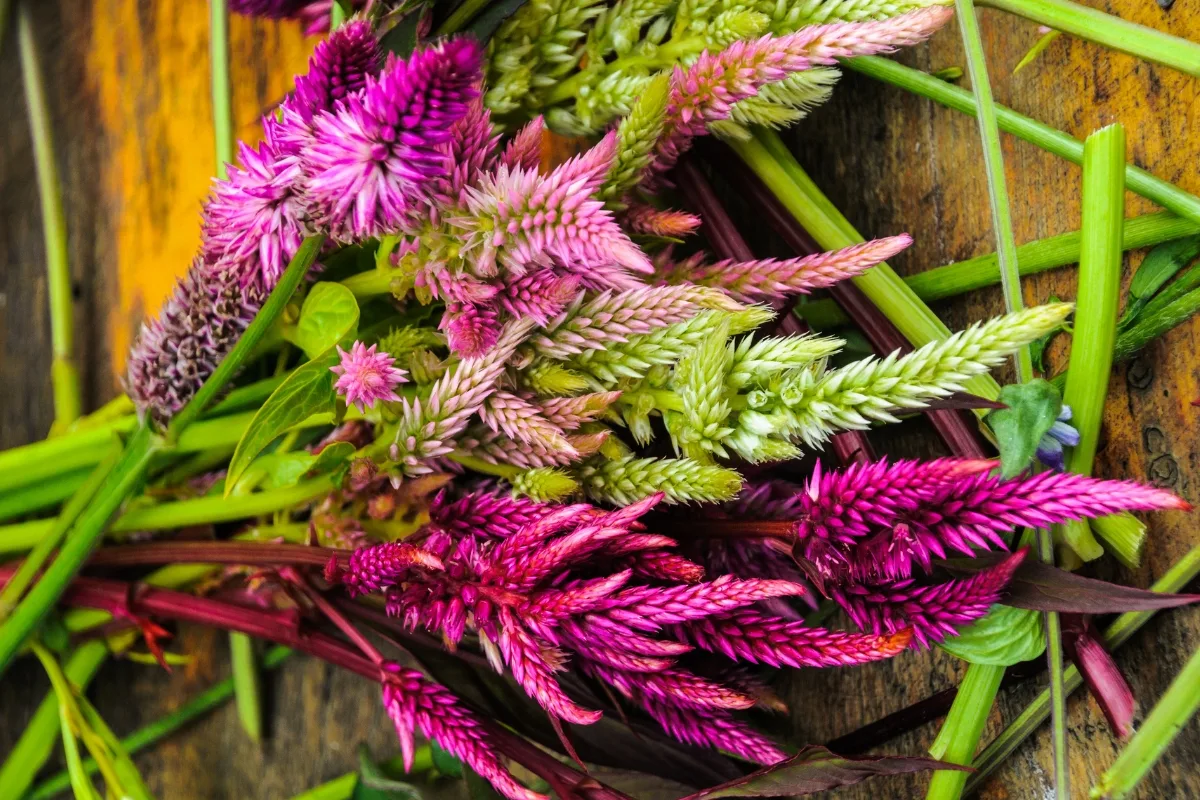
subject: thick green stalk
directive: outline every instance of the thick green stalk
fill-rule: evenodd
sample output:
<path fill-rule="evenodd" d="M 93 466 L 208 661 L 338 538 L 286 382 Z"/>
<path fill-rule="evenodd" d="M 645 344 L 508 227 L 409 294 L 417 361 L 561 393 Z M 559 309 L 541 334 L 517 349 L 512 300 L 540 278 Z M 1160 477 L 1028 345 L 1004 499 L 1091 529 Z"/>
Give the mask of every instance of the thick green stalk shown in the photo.
<path fill-rule="evenodd" d="M 1165 751 L 1200 706 L 1200 649 L 1193 654 L 1115 761 L 1092 790 L 1091 797 L 1107 800 L 1122 800 L 1130 795 L 1145 775 L 1163 755 Z"/>
<path fill-rule="evenodd" d="M 234 143 L 231 86 L 229 67 L 230 55 L 227 0 L 209 0 L 210 10 L 210 58 L 211 92 L 213 108 L 213 124 L 215 143 L 215 154 L 218 178 L 227 178 L 227 166 L 234 161 Z"/>
<path fill-rule="evenodd" d="M 980 0 L 982 4 L 1003 10 L 1057 30 L 1134 56 L 1170 67 L 1195 77 L 1200 77 L 1200 45 L 1066 0 Z"/>
<path fill-rule="evenodd" d="M 956 15 L 965 47 L 983 148 L 985 170 L 987 175 L 994 236 L 998 242 L 996 251 L 1007 312 L 1012 313 L 1023 309 L 1015 239 L 1013 232 L 1000 138 L 995 109 L 977 17 L 972 0 L 956 0 Z M 1032 362 L 1029 346 L 1024 346 L 1014 355 L 1019 382 L 1026 382 L 1032 379 Z"/>
<path fill-rule="evenodd" d="M 0 675 L 4 672 L 31 633 L 41 622 L 99 542 L 111 517 L 141 481 L 153 455 L 159 448 L 162 442 L 144 425 L 133 435 L 112 471 L 93 500 L 83 512 L 60 549 L 58 555 L 0 628 Z"/>
<path fill-rule="evenodd" d="M 163 447 L 163 441 L 144 424 L 131 437 L 118 463 L 92 502 L 81 516 L 55 559 L 29 593 L 0 628 L 0 674 L 5 670 L 30 633 L 42 620 L 99 542 L 112 516 L 143 479 L 153 456 Z M 175 441 L 183 429 L 197 418 L 240 368 L 255 346 L 283 309 L 317 255 L 323 240 L 323 236 L 310 236 L 304 241 L 264 305 L 239 340 L 189 402 L 173 419 L 167 431 L 168 440 Z"/>
<path fill-rule="evenodd" d="M 1125 135 L 1121 125 L 1111 125 L 1089 136 L 1085 145 L 1082 199 L 1082 248 L 1078 281 L 1078 294 L 1069 364 L 1070 375 L 1062 399 L 1073 411 L 1072 424 L 1080 432 L 1080 443 L 1071 450 L 1066 462 L 1068 471 L 1091 475 L 1111 372 L 1116 334 L 1122 258 L 1121 236 L 1124 205 L 1123 167 L 1125 162 Z M 1085 522 L 1071 522 L 1063 527 L 1064 536 L 1072 548 L 1083 560 L 1091 560 L 1104 553 Z"/>
<path fill-rule="evenodd" d="M 218 683 L 170 713 L 120 740 L 123 748 L 132 755 L 154 745 L 193 721 L 227 702 L 234 693 L 234 681 L 230 678 Z M 63 771 L 40 783 L 24 796 L 24 800 L 46 800 L 53 797 L 69 788 L 69 776 Z M 262 666 L 270 671 L 279 666 L 292 652 L 288 648 L 276 646 L 263 655 Z M 88 774 L 94 774 L 97 769 L 94 759 L 88 758 L 82 766 Z M 70 677 L 70 667 L 68 661 L 67 672 Z"/>
<path fill-rule="evenodd" d="M 234 140 L 231 84 L 230 77 L 230 49 L 226 0 L 210 0 L 210 66 L 217 176 L 221 179 L 228 178 L 228 164 L 233 161 Z M 259 690 L 260 684 L 253 643 L 249 637 L 236 632 L 229 633 L 231 662 L 239 719 L 243 728 L 252 741 L 260 743 L 263 728 L 262 707 Z M 331 14 L 340 9 L 339 4 L 334 1 Z"/>
<path fill-rule="evenodd" d="M 804 228 L 824 249 L 837 249 L 860 242 L 864 239 L 813 183 L 777 135 L 770 131 L 758 130 L 750 140 L 732 141 L 730 145 Z M 852 280 L 915 347 L 948 337 L 951 332 L 886 263 L 881 263 Z M 999 395 L 999 384 L 987 375 L 974 378 L 967 382 L 968 392 L 993 399 Z"/>
<path fill-rule="evenodd" d="M 974 755 L 1005 671 L 1003 666 L 971 664 L 964 677 L 947 718 L 930 751 L 932 757 L 958 764 L 970 764 Z M 933 774 L 925 800 L 953 800 L 961 796 L 969 773 L 959 771 L 938 771 Z"/>
<path fill-rule="evenodd" d="M 490 0 L 464 0 L 438 28 L 436 33 L 442 36 L 458 32 L 469 23 L 488 5 Z"/>
<path fill-rule="evenodd" d="M 21 800 L 37 774 L 52 755 L 60 734 L 59 710 L 55 694 L 51 690 L 38 706 L 22 734 L 0 768 L 0 800 Z M 84 690 L 108 656 L 108 650 L 103 641 L 93 640 L 84 643 L 74 650 L 66 660 L 62 668 L 72 683 Z"/>
<path fill-rule="evenodd" d="M 119 457 L 119 451 L 115 451 L 111 457 L 101 462 L 69 501 L 55 520 L 48 534 L 40 540 L 24 560 L 12 577 L 0 592 L 0 622 L 5 619 L 52 553 L 60 544 L 63 538 L 97 492 Z"/>
<path fill-rule="evenodd" d="M 56 431 L 62 430 L 80 416 L 82 404 L 79 376 L 73 360 L 73 310 L 65 215 L 61 188 L 55 156 L 50 115 L 32 18 L 34 2 L 26 0 L 17 6 L 17 29 L 22 73 L 34 153 L 46 254 L 53 358 L 51 367 Z"/>
<path fill-rule="evenodd" d="M 1002 763 L 1046 720 L 1050 713 L 1050 694 L 1046 689 L 971 763 L 975 771 L 969 779 L 966 790 L 968 794 L 978 789 L 990 774 Z M 1191 550 L 1150 587 L 1153 592 L 1171 593 L 1180 591 L 1200 575 L 1200 546 Z M 1104 632 L 1105 644 L 1111 651 L 1121 647 L 1155 615 L 1158 611 L 1140 611 L 1121 614 Z M 1069 666 L 1064 674 L 1065 691 L 1069 694 L 1081 686 L 1084 681 L 1075 666 Z"/>
<path fill-rule="evenodd" d="M 56 476 L 53 480 L 43 482 L 18 490 L 0 494 L 0 521 L 23 517 L 39 511 L 57 506 L 74 495 L 92 473 L 94 468 L 85 467 Z"/>
<path fill-rule="evenodd" d="M 885 58 L 871 56 L 848 59 L 841 62 L 845 67 L 920 95 L 960 112 L 974 115 L 975 109 L 971 93 L 919 71 Z M 997 104 L 996 109 L 999 128 L 1076 164 L 1083 163 L 1083 142 L 1065 133 Z M 1131 165 L 1125 167 L 1125 184 L 1129 190 L 1196 224 L 1200 224 L 1200 198 Z"/>
<path fill-rule="evenodd" d="M 988 254 L 924 271 L 904 278 L 905 282 L 923 301 L 930 303 L 999 284 L 1001 277 L 997 254 Z M 1153 212 L 1124 220 L 1123 248 L 1126 252 L 1200 233 L 1200 225 L 1181 218 L 1170 212 Z M 1078 230 L 1030 242 L 1017 247 L 1018 272 L 1023 277 L 1078 262 L 1081 248 L 1081 235 Z M 850 324 L 851 320 L 832 299 L 803 304 L 803 315 L 812 327 L 823 330 Z"/>

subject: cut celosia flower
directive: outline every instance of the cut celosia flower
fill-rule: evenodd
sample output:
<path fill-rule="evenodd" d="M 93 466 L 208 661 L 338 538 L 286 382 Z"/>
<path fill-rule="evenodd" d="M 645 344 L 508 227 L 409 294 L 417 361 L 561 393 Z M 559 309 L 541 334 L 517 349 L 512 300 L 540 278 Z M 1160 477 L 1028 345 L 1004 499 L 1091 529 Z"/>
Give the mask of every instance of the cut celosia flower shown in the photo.
<path fill-rule="evenodd" d="M 386 352 L 377 352 L 377 345 L 367 347 L 360 341 L 355 341 L 348 352 L 337 347 L 340 363 L 330 368 L 333 373 L 339 376 L 335 384 L 335 389 L 348 405 L 356 405 L 361 412 L 373 406 L 378 401 L 396 402 L 401 399 L 394 389 L 407 379 L 405 371 L 394 366 L 394 358 Z"/>
<path fill-rule="evenodd" d="M 411 626 L 442 635 L 447 645 L 454 648 L 468 630 L 474 631 L 498 670 L 504 665 L 526 692 L 555 717 L 584 725 L 598 720 L 599 713 L 569 700 L 554 676 L 568 664 L 615 689 L 685 741 L 728 749 L 743 757 L 771 764 L 781 758 L 778 747 L 731 717 L 729 711 L 754 706 L 754 696 L 684 668 L 678 660 L 705 631 L 713 649 L 749 663 L 856 664 L 893 655 L 907 643 L 905 636 L 871 637 L 803 628 L 745 609 L 761 600 L 803 594 L 803 586 L 784 580 L 741 580 L 725 574 L 705 583 L 698 566 L 672 552 L 672 539 L 641 531 L 637 519 L 660 500 L 660 496 L 608 513 L 585 505 L 552 507 L 475 494 L 447 506 L 440 499 L 432 525 L 421 536 L 422 556 L 409 544 L 388 543 L 355 551 L 345 571 L 332 562 L 327 575 L 355 592 L 384 590 L 389 612 Z M 642 555 L 653 555 L 643 566 L 658 566 L 651 584 L 621 564 Z M 752 621 L 739 644 L 728 626 L 735 619 Z M 711 731 L 702 736 L 685 728 L 702 719 Z M 508 522 L 507 510 L 525 519 L 519 529 Z M 750 645 L 755 626 L 770 635 Z"/>
<path fill-rule="evenodd" d="M 444 159 L 439 147 L 449 139 L 452 124 L 468 112 L 469 104 L 477 95 L 481 69 L 479 45 L 470 39 L 461 39 L 418 50 L 406 61 L 390 56 L 378 78 L 368 76 L 363 91 L 349 96 L 335 111 L 314 117 L 314 143 L 302 153 L 308 192 L 316 224 L 349 241 L 393 232 L 426 195 L 428 181 L 445 169 Z"/>

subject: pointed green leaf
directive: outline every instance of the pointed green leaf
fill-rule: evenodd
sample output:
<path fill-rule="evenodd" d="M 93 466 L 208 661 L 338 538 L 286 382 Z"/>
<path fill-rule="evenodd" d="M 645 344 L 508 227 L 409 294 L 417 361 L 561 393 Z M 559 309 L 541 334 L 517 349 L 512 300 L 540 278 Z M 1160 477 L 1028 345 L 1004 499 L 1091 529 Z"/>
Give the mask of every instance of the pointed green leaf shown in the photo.
<path fill-rule="evenodd" d="M 226 497 L 230 494 L 241 476 L 256 458 L 272 441 L 292 427 L 314 414 L 334 411 L 336 407 L 335 377 L 330 368 L 338 363 L 337 353 L 332 350 L 296 369 L 271 395 L 255 415 L 235 449 L 226 479 Z"/>
<path fill-rule="evenodd" d="M 418 788 L 409 783 L 393 779 L 375 762 L 369 749 L 365 744 L 358 747 L 359 769 L 359 781 L 350 800 L 421 800 L 421 794 Z"/>
<path fill-rule="evenodd" d="M 1128 290 L 1124 313 L 1118 324 L 1120 329 L 1124 329 L 1134 324 L 1143 308 L 1162 287 L 1200 254 L 1200 237 L 1187 237 L 1158 245 L 1147 254 L 1135 273 Z"/>

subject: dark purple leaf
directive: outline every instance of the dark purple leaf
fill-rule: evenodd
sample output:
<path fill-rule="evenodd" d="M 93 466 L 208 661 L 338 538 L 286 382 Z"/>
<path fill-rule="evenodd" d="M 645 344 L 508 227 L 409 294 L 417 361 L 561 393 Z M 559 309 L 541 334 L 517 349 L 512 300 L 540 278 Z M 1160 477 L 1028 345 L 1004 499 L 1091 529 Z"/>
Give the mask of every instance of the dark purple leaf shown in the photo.
<path fill-rule="evenodd" d="M 926 409 L 941 409 L 964 410 L 985 409 L 1002 410 L 1008 408 L 1005 403 L 988 399 L 980 396 L 964 392 L 956 392 L 944 398 L 932 400 L 926 405 Z"/>
<path fill-rule="evenodd" d="M 1120 739 L 1128 738 L 1132 733 L 1137 704 L 1131 687 L 1102 641 L 1097 630 L 1085 617 L 1067 617 L 1073 624 L 1064 623 L 1063 639 L 1071 659 L 1085 679 L 1091 693 L 1098 703 L 1113 730 Z"/>
<path fill-rule="evenodd" d="M 1008 587 L 1002 602 L 1013 607 L 1052 612 L 1098 614 L 1151 610 L 1180 606 L 1200 601 L 1200 595 L 1160 593 L 1081 576 L 1028 558 L 1020 565 Z M 1007 556 L 1003 554 L 990 554 L 970 559 L 954 559 L 942 563 L 951 572 L 962 574 L 974 573 L 994 565 Z"/>
<path fill-rule="evenodd" d="M 809 794 L 854 784 L 871 777 L 903 774 L 936 769 L 971 771 L 968 767 L 928 758 L 891 756 L 867 757 L 850 757 L 838 755 L 823 747 L 811 745 L 803 748 L 794 756 L 779 764 L 758 770 L 748 775 L 688 796 L 683 800 L 695 800 L 730 797 L 783 797 Z"/>

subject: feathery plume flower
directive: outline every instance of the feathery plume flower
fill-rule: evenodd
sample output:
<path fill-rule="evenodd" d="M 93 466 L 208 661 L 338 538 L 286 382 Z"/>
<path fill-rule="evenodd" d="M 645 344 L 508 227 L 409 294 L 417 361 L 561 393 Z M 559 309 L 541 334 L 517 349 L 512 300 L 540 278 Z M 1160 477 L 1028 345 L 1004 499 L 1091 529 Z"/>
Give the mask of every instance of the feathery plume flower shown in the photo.
<path fill-rule="evenodd" d="M 416 671 L 388 661 L 382 677 L 383 704 L 397 731 L 406 767 L 411 768 L 414 749 L 414 735 L 417 730 L 490 782 L 497 791 L 510 800 L 548 800 L 545 796 L 526 788 L 516 781 L 499 760 L 480 721 L 447 689 L 427 679 Z"/>
<path fill-rule="evenodd" d="M 554 511 L 554 507 L 505 493 L 495 492 L 471 492 L 452 502 L 447 499 L 447 494 L 443 491 L 436 496 L 429 509 L 430 520 L 432 524 L 457 536 L 469 534 L 485 538 L 504 538 L 542 519 Z"/>
<path fill-rule="evenodd" d="M 716 616 L 678 626 L 674 629 L 680 640 L 712 652 L 720 653 L 735 661 L 766 664 L 776 667 L 821 667 L 852 666 L 893 657 L 908 648 L 913 633 L 906 629 L 885 635 L 833 631 L 809 626 L 801 620 L 795 621 L 769 617 L 753 610 L 742 610 L 723 616 Z"/>
<path fill-rule="evenodd" d="M 351 554 L 348 568 L 342 569 L 336 556 L 331 558 L 325 569 L 325 579 L 332 583 L 339 582 L 346 586 L 349 593 L 354 596 L 380 592 L 390 587 L 402 576 L 414 567 L 440 571 L 443 567 L 441 560 L 434 555 L 408 543 L 400 542 L 389 542 L 373 547 L 360 547 Z"/>
<path fill-rule="evenodd" d="M 398 402 L 401 398 L 394 389 L 408 378 L 405 371 L 394 366 L 394 358 L 386 352 L 377 351 L 377 345 L 367 347 L 360 341 L 355 341 L 348 352 L 337 346 L 340 363 L 330 368 L 331 372 L 339 376 L 334 388 L 348 405 L 356 405 L 361 412 L 372 407 L 378 401 Z"/>
<path fill-rule="evenodd" d="M 728 752 L 753 763 L 768 765 L 778 763 L 787 759 L 787 754 L 768 738 L 748 725 L 735 719 L 726 712 L 708 709 L 686 708 L 664 703 L 647 702 L 645 707 L 649 714 L 670 734 L 678 740 L 701 747 L 707 747 Z"/>
<path fill-rule="evenodd" d="M 351 241 L 384 234 L 397 229 L 407 214 L 427 196 L 429 180 L 447 168 L 438 146 L 449 140 L 452 125 L 468 111 L 471 100 L 477 95 L 482 53 L 473 39 L 458 39 L 415 51 L 407 60 L 390 55 L 379 77 L 367 76 L 361 95 L 351 94 L 335 111 L 314 117 L 314 143 L 302 153 L 308 192 L 316 224 L 340 238 Z"/>
<path fill-rule="evenodd" d="M 796 294 L 807 294 L 853 277 L 894 256 L 912 243 L 911 236 L 903 234 L 851 246 L 844 249 L 784 260 L 770 259 L 742 262 L 727 259 L 707 265 L 686 264 L 686 268 L 673 271 L 666 280 L 669 284 L 684 282 L 723 289 L 742 303 L 759 303 L 779 301 Z"/>
<path fill-rule="evenodd" d="M 754 41 L 737 41 L 715 54 L 704 52 L 690 67 L 675 66 L 663 134 L 659 140 L 652 170 L 660 175 L 670 169 L 690 146 L 693 138 L 704 134 L 708 124 L 729 118 L 734 103 L 756 95 L 762 86 L 782 80 L 788 75 L 818 65 L 832 65 L 837 58 L 891 52 L 897 47 L 915 44 L 929 37 L 953 15 L 952 10 L 941 7 L 929 7 L 883 20 L 859 23 L 839 23 L 811 27 L 780 37 L 765 36 Z"/>
<path fill-rule="evenodd" d="M 720 502 L 734 497 L 742 486 L 742 478 L 736 471 L 721 467 L 702 464 L 691 459 L 624 458 L 587 463 L 577 471 L 586 494 L 597 501 L 625 505 L 660 492 L 664 494 L 668 503 L 707 502 Z"/>
<path fill-rule="evenodd" d="M 661 210 L 645 204 L 631 204 L 622 217 L 625 223 L 635 232 L 655 236 L 671 238 L 681 238 L 691 234 L 701 226 L 701 220 L 698 216 L 682 211 L 667 209 Z"/>

